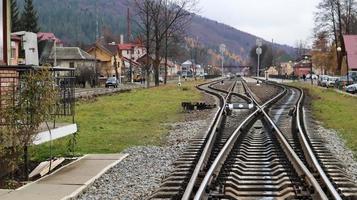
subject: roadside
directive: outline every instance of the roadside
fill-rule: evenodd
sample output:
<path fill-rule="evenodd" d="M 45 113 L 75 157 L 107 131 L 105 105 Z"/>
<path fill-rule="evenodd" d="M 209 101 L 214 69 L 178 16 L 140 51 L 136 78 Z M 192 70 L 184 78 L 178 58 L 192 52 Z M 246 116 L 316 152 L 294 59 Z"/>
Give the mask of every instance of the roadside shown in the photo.
<path fill-rule="evenodd" d="M 75 96 L 76 100 L 80 100 L 82 99 L 96 97 L 110 94 L 115 93 L 121 92 L 125 92 L 129 91 L 133 89 L 143 88 L 145 86 L 138 84 L 121 84 L 116 88 L 107 88 L 103 87 L 97 88 L 76 88 L 75 91 Z"/>

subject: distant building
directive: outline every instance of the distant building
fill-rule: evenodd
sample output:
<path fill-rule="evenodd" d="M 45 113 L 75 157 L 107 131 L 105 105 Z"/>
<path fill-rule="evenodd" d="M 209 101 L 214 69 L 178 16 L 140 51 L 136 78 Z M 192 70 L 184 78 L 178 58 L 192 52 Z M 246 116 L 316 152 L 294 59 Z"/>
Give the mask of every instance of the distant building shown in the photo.
<path fill-rule="evenodd" d="M 278 76 L 279 74 L 279 72 L 277 68 L 278 67 L 272 66 L 268 68 L 267 73 L 269 76 Z"/>
<path fill-rule="evenodd" d="M 94 69 L 95 65 L 95 59 L 94 57 L 78 47 L 56 47 L 56 52 L 53 50 L 50 55 L 48 59 L 49 63 L 53 65 L 54 65 L 55 57 L 56 57 L 57 66 L 59 67 L 68 68 L 74 68 L 76 69 L 82 67 L 86 67 Z"/>
<path fill-rule="evenodd" d="M 281 63 L 281 75 L 288 75 L 288 76 L 293 74 L 294 72 L 293 63 L 291 62 L 284 62 L 286 63 Z"/>
<path fill-rule="evenodd" d="M 189 60 L 185 61 L 185 62 L 181 64 L 181 76 L 184 77 L 189 77 L 193 75 L 193 62 Z"/>
<path fill-rule="evenodd" d="M 8 64 L 13 65 L 18 65 L 19 63 L 20 52 L 21 38 L 15 35 L 14 35 L 12 36 L 11 37 L 11 50 L 10 63 Z"/>
<path fill-rule="evenodd" d="M 343 36 L 346 49 L 347 55 L 347 62 L 349 69 L 349 71 L 357 71 L 357 35 L 345 35 Z"/>
<path fill-rule="evenodd" d="M 29 32 L 22 31 L 20 32 L 16 32 L 11 34 L 12 36 L 16 36 L 21 38 L 21 46 L 19 52 L 19 57 L 18 64 L 32 65 L 39 66 L 39 56 L 37 40 L 37 34 Z"/>
<path fill-rule="evenodd" d="M 41 32 L 37 33 L 37 38 L 39 43 L 43 41 L 51 41 L 56 42 L 56 46 L 58 47 L 62 47 L 63 46 L 63 42 L 58 38 L 53 34 L 55 33 L 45 32 Z"/>
<path fill-rule="evenodd" d="M 312 55 L 303 55 L 297 63 L 295 63 L 294 68 L 294 74 L 295 76 L 302 77 L 304 74 L 305 76 L 310 73 L 312 67 L 311 56 Z"/>
<path fill-rule="evenodd" d="M 136 61 L 144 55 L 146 54 L 146 49 L 142 44 L 138 43 L 126 43 L 122 44 L 119 44 L 118 46 L 119 54 L 124 57 L 132 60 Z"/>
<path fill-rule="evenodd" d="M 97 43 L 91 46 L 87 51 L 88 53 L 99 61 L 98 65 L 99 71 L 101 77 L 109 77 L 116 76 L 116 67 L 118 72 L 118 76 L 123 75 L 122 71 L 123 65 L 123 61 L 120 56 L 116 45 L 113 45 L 105 44 L 97 42 Z"/>

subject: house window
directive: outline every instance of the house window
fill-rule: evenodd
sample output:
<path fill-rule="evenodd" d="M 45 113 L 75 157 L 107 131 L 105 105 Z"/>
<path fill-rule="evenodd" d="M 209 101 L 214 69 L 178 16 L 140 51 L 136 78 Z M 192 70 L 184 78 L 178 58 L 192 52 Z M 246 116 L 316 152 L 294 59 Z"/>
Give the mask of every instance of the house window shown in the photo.
<path fill-rule="evenodd" d="M 74 62 L 70 62 L 69 64 L 70 68 L 75 68 Z"/>

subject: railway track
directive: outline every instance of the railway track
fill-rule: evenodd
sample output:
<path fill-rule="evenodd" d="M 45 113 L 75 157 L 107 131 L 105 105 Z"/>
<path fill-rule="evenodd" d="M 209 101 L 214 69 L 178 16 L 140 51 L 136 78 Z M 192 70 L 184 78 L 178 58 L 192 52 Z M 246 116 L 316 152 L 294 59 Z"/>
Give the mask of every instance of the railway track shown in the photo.
<path fill-rule="evenodd" d="M 310 133 L 305 127 L 306 122 L 303 106 L 304 92 L 299 89 L 265 82 L 263 87 L 267 87 L 271 91 L 260 94 L 255 90 L 262 90 L 242 80 L 231 80 L 222 85 L 218 82 L 199 86 L 200 89 L 215 96 L 220 99 L 220 105 L 208 131 L 194 139 L 188 149 L 176 163 L 176 170 L 165 180 L 161 186 L 149 199 L 260 199 L 264 198 L 273 199 L 353 199 L 357 198 L 356 186 L 346 175 L 336 159 L 323 146 L 323 142 Z M 255 109 L 237 110 L 230 111 L 226 108 L 229 103 L 255 103 Z"/>

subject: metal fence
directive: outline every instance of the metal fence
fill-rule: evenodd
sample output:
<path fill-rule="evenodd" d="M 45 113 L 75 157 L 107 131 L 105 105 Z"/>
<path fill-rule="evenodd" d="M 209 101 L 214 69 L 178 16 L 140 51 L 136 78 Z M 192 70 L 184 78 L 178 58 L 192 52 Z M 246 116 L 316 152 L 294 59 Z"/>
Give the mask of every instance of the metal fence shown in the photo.
<path fill-rule="evenodd" d="M 21 95 L 22 87 L 26 87 L 26 83 L 24 79 L 25 75 L 30 72 L 35 72 L 40 69 L 39 67 L 27 66 L 0 66 L 0 114 L 9 105 L 16 107 L 17 106 L 27 106 L 18 104 L 21 100 Z M 58 117 L 68 116 L 72 116 L 72 121 L 74 124 L 75 108 L 75 78 L 74 69 L 64 68 L 49 68 L 52 74 L 56 88 L 57 86 L 58 92 L 58 101 L 54 105 L 54 110 L 53 114 L 55 119 Z M 26 124 L 30 123 L 32 115 L 29 110 L 28 116 L 28 120 L 25 122 L 21 122 Z M 6 125 L 4 118 L 0 115 L 0 126 Z"/>

